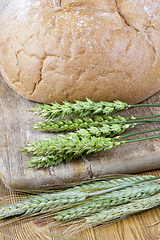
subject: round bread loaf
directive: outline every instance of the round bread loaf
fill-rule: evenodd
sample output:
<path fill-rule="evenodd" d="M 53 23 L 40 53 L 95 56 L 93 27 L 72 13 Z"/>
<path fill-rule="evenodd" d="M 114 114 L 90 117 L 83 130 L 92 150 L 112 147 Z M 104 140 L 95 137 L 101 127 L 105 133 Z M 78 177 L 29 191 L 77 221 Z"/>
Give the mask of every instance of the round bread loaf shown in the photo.
<path fill-rule="evenodd" d="M 90 0 L 15 0 L 9 5 L 0 18 L 0 67 L 2 75 L 10 87 L 27 99 L 45 103 L 80 100 L 86 100 L 87 97 L 95 101 L 101 100 L 106 101 L 122 100 L 130 104 L 137 103 L 147 98 L 152 95 L 160 89 L 160 1 L 158 0 Z"/>

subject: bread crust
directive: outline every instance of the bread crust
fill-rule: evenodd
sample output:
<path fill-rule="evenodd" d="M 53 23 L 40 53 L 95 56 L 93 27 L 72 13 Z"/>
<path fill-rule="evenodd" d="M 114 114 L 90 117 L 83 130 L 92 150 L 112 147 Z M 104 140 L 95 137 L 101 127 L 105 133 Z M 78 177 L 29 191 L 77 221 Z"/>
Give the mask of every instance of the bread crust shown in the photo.
<path fill-rule="evenodd" d="M 120 100 L 131 104 L 140 102 L 149 97 L 160 90 L 160 22 L 160 4 L 159 0 L 136 0 L 134 1 L 126 0 L 30 0 L 16 0 L 9 5 L 0 17 L 0 70 L 8 85 L 25 98 L 33 101 L 45 103 L 68 101 L 72 102 L 75 100 L 86 100 L 86 96 L 94 101 L 109 101 Z"/>

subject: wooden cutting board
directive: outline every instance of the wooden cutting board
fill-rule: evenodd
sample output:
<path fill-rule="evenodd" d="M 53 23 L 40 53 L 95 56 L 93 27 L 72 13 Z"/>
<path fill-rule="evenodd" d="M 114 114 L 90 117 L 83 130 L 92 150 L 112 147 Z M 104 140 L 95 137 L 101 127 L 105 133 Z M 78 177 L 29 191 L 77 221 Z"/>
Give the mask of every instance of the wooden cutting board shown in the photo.
<path fill-rule="evenodd" d="M 103 152 L 89 156 L 87 161 L 80 159 L 74 161 L 68 164 L 62 164 L 54 168 L 43 170 L 26 169 L 26 162 L 27 156 L 19 151 L 20 147 L 30 141 L 35 141 L 51 135 L 32 130 L 32 124 L 38 119 L 27 111 L 38 104 L 26 100 L 17 94 L 5 83 L 4 79 L 0 75 L 0 130 L 1 134 L 0 143 L 0 167 L 1 177 L 5 185 L 12 190 L 19 189 L 46 189 L 60 185 L 60 186 L 77 181 L 92 179 L 94 177 L 101 177 L 109 173 L 126 173 L 141 172 L 158 168 L 160 169 L 160 140 L 156 139 L 134 144 L 128 144 L 117 147 L 108 152 Z M 74 235 L 72 239 L 87 240 L 146 240 L 151 239 L 156 240 L 160 239 L 160 225 L 158 224 L 152 227 L 147 226 L 159 220 L 160 210 L 156 208 L 120 221 L 120 222 L 94 229 L 91 228 L 80 232 Z M 45 240 L 44 235 L 49 240 L 60 240 L 60 234 L 67 229 L 65 227 L 52 230 L 46 222 L 37 218 L 28 220 L 25 226 L 21 222 L 7 226 L 0 226 L 0 240 L 17 240 L 24 239 L 24 231 L 26 240 Z M 159 114 L 159 108 L 141 108 L 139 109 L 131 109 L 121 114 L 126 116 L 133 115 L 137 116 L 144 115 Z M 144 102 L 149 103 L 159 103 L 159 92 Z M 4 197 L 8 195 L 8 191 L 0 181 L 0 197 Z M 150 129 L 159 127 L 159 124 L 148 124 L 136 130 Z M 157 171 L 151 171 L 145 173 L 156 175 L 160 172 Z M 11 200 L 14 199 L 14 194 L 10 192 Z"/>
<path fill-rule="evenodd" d="M 109 173 L 128 173 L 141 172 L 154 169 L 160 169 L 160 143 L 159 139 L 151 140 L 135 144 L 128 144 L 117 147 L 108 152 L 103 152 L 89 156 L 87 161 L 80 159 L 74 161 L 68 164 L 62 164 L 54 168 L 43 170 L 26 169 L 26 162 L 27 156 L 19 151 L 20 147 L 28 142 L 46 138 L 49 134 L 39 132 L 32 130 L 32 124 L 38 119 L 27 111 L 38 104 L 26 100 L 17 94 L 5 83 L 4 79 L 0 75 L 0 130 L 1 134 L 0 143 L 0 167 L 1 177 L 5 185 L 12 190 L 19 189 L 46 189 L 60 185 L 60 186 L 77 181 L 93 179 L 95 177 L 101 177 Z M 151 239 L 156 240 L 160 240 L 160 225 L 158 224 L 152 227 L 147 226 L 159 220 L 160 210 L 156 208 L 120 221 L 120 222 L 94 229 L 91 228 L 80 232 L 74 235 L 72 239 L 87 240 L 146 240 Z M 7 226 L 0 226 L 0 240 L 17 240 L 24 239 L 24 231 L 26 240 L 45 240 L 44 235 L 49 240 L 61 240 L 60 235 L 67 227 L 53 229 L 45 222 L 37 218 L 28 220 L 25 226 L 21 222 Z M 159 108 L 141 108 L 139 109 L 131 109 L 121 114 L 126 116 L 133 115 L 138 116 L 146 114 L 159 114 Z M 149 103 L 159 103 L 159 92 L 144 102 Z M 0 198 L 8 195 L 8 191 L 0 181 Z M 136 130 L 150 129 L 159 127 L 159 124 L 148 124 Z M 144 174 L 149 174 L 158 175 L 160 171 L 151 171 Z M 10 194 L 11 200 L 15 198 L 12 192 Z"/>
<path fill-rule="evenodd" d="M 103 177 L 108 174 L 127 173 L 132 173 L 145 171 L 160 168 L 160 139 L 154 139 L 141 142 L 124 144 L 113 148 L 113 150 L 105 151 L 87 156 L 87 159 L 80 158 L 66 164 L 63 163 L 55 167 L 51 167 L 44 170 L 27 169 L 27 160 L 31 157 L 26 154 L 20 152 L 20 148 L 29 142 L 56 136 L 56 134 L 42 132 L 32 129 L 32 124 L 40 119 L 28 111 L 37 105 L 37 103 L 26 100 L 10 89 L 1 76 L 0 79 L 0 129 L 1 133 L 0 144 L 0 169 L 1 177 L 6 186 L 11 189 L 44 189 L 62 186 L 74 183 L 76 182 L 89 180 L 95 178 Z M 121 112 L 121 115 L 126 116 L 138 116 L 156 114 L 160 114 L 160 108 L 156 107 L 146 107 L 133 109 Z M 146 129 L 159 128 L 159 123 L 138 126 L 131 130 L 127 130 L 128 133 L 135 131 L 142 131 Z M 147 103 L 159 103 L 159 92 L 144 102 Z M 152 134 L 145 134 L 140 136 L 149 136 Z"/>

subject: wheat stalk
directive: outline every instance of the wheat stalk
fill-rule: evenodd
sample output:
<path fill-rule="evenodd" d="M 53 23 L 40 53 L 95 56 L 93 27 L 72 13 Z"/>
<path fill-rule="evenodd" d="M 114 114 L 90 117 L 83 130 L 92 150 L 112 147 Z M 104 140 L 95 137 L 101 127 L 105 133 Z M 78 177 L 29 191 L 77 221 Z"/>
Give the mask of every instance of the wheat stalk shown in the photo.
<path fill-rule="evenodd" d="M 145 175 L 143 176 L 134 176 L 117 178 L 106 180 L 100 181 L 96 181 L 89 183 L 85 183 L 71 188 L 71 187 L 66 190 L 57 191 L 53 193 L 42 194 L 22 201 L 13 204 L 9 204 L 5 206 L 0 208 L 0 219 L 6 218 L 14 216 L 26 216 L 36 214 L 40 214 L 49 211 L 57 211 L 63 207 L 67 207 L 77 203 L 84 202 L 88 198 L 100 195 L 106 192 L 106 189 L 108 189 L 108 192 L 114 191 L 114 188 L 118 186 L 124 188 L 127 186 L 131 186 L 135 184 L 139 184 L 145 182 L 146 182 L 158 179 L 151 175 Z M 102 192 L 98 190 L 104 190 Z"/>
<path fill-rule="evenodd" d="M 75 101 L 75 103 L 63 102 L 63 105 L 56 103 L 51 103 L 51 105 L 46 104 L 40 105 L 32 110 L 31 111 L 36 114 L 41 116 L 47 119 L 53 119 L 57 117 L 61 118 L 63 119 L 66 115 L 70 115 L 72 117 L 76 115 L 78 115 L 82 117 L 89 115 L 97 115 L 99 114 L 112 115 L 121 110 L 125 110 L 132 107 L 151 106 L 160 106 L 159 104 L 145 104 L 133 105 L 129 105 L 126 103 L 119 101 L 118 100 L 113 103 L 101 101 L 99 102 L 94 102 L 87 98 L 87 101 Z"/>
<path fill-rule="evenodd" d="M 87 130 L 83 129 L 79 130 L 78 133 L 70 133 L 68 136 L 64 135 L 59 135 L 59 138 L 51 138 L 47 140 L 42 140 L 38 142 L 34 143 L 30 143 L 21 149 L 23 151 L 33 155 L 38 155 L 29 160 L 29 167 L 41 168 L 41 167 L 45 168 L 51 166 L 59 164 L 63 161 L 68 162 L 82 155 L 82 154 L 86 154 L 86 155 L 104 150 L 110 150 L 113 146 L 117 146 L 121 144 L 134 142 L 147 140 L 160 137 L 160 135 L 137 139 L 131 140 L 121 141 L 117 142 L 116 140 L 122 138 L 139 134 L 151 132 L 156 131 L 160 131 L 159 127 L 158 129 L 148 130 L 140 132 L 130 134 L 123 136 L 118 136 L 114 138 L 110 138 L 100 137 L 91 136 Z"/>
<path fill-rule="evenodd" d="M 69 221 L 93 214 L 99 212 L 103 209 L 110 208 L 114 206 L 122 204 L 133 201 L 134 199 L 145 198 L 154 194 L 158 191 L 160 190 L 160 185 L 155 183 L 148 183 L 140 185 L 136 185 L 132 187 L 128 187 L 124 189 L 117 191 L 113 191 L 113 192 L 102 195 L 99 196 L 91 200 L 72 208 L 63 211 L 58 213 L 55 217 L 56 220 L 63 221 Z"/>
<path fill-rule="evenodd" d="M 83 148 L 83 146 L 86 142 L 86 140 L 88 144 L 92 138 L 92 136 L 100 137 L 104 137 L 108 136 L 111 137 L 107 139 L 108 143 L 113 141 L 116 139 L 112 139 L 110 138 L 114 136 L 123 133 L 126 129 L 133 128 L 136 124 L 126 124 L 122 125 L 120 124 L 106 125 L 99 128 L 97 127 L 90 127 L 87 129 L 81 129 L 74 133 L 70 133 L 67 135 L 59 135 L 59 138 L 49 138 L 46 140 L 41 140 L 37 142 L 33 143 L 32 142 L 27 144 L 27 145 L 22 148 L 22 151 L 34 155 L 54 155 L 56 158 L 56 154 L 61 155 L 67 151 L 68 153 L 68 148 L 73 149 L 76 145 L 80 151 L 80 147 Z"/>
<path fill-rule="evenodd" d="M 46 140 L 46 142 L 39 141 L 41 142 L 36 143 L 36 147 L 32 143 L 26 146 L 23 150 L 24 151 L 31 154 L 38 155 L 38 157 L 33 157 L 33 158 L 29 160 L 29 166 L 32 167 L 38 168 L 43 167 L 47 167 L 59 164 L 63 161 L 69 162 L 69 161 L 80 156 L 84 153 L 89 154 L 95 152 L 97 152 L 103 150 L 107 150 L 111 149 L 114 145 L 119 145 L 120 143 L 113 142 L 113 140 L 111 139 L 106 138 L 102 137 L 98 137 L 98 138 L 93 136 L 91 137 L 84 136 L 80 138 L 76 135 L 73 135 L 76 133 L 72 133 L 71 132 L 70 137 L 66 142 L 66 138 L 63 134 L 56 142 L 55 139 Z"/>
<path fill-rule="evenodd" d="M 46 140 L 41 140 L 37 142 L 31 142 L 22 148 L 22 151 L 26 152 L 33 155 L 52 155 L 57 153 L 57 151 L 60 155 L 61 153 L 73 148 L 74 151 L 74 149 L 77 144 L 82 145 L 86 143 L 84 142 L 90 142 L 92 139 L 93 132 L 95 131 L 95 135 L 99 135 L 102 133 L 103 133 L 101 129 L 97 128 L 93 127 L 95 128 L 90 128 L 90 132 L 88 129 L 81 129 L 74 133 L 72 133 L 72 132 L 67 135 L 65 135 L 59 134 L 59 137 L 57 138 L 49 138 Z M 106 139 L 106 142 L 113 142 L 113 140 L 111 138 L 104 138 L 104 140 Z M 105 130 L 108 134 L 108 128 L 105 128 Z M 97 139 L 97 143 L 99 138 L 95 138 L 95 142 Z M 78 150 L 80 147 L 79 145 Z"/>
<path fill-rule="evenodd" d="M 45 194 L 22 201 L 2 207 L 0 209 L 0 219 L 1 219 L 13 216 L 25 216 L 32 215 L 36 213 L 40 213 L 59 208 L 68 205 L 83 201 L 88 197 L 88 193 L 82 192 L 78 190 L 73 190 L 71 189 L 70 191 L 58 192 L 60 193 Z"/>
<path fill-rule="evenodd" d="M 45 120 L 34 124 L 33 129 L 38 130 L 50 132 L 51 132 L 74 131 L 83 128 L 97 127 L 101 127 L 109 125 L 110 126 L 112 132 L 112 125 L 110 124 L 117 124 L 117 127 L 125 124 L 131 124 L 131 123 L 136 125 L 145 124 L 151 122 L 159 122 L 160 120 L 159 118 L 150 120 L 146 119 L 147 118 L 152 118 L 159 117 L 160 115 L 154 115 L 138 117 L 129 117 L 125 118 L 119 115 L 108 116 L 102 115 L 104 116 L 96 116 L 91 118 L 92 117 L 83 117 L 81 118 L 75 117 L 71 119 L 48 120 Z"/>
<path fill-rule="evenodd" d="M 31 111 L 36 114 L 41 116 L 47 119 L 53 119 L 57 117 L 62 118 L 64 118 L 64 116 L 68 115 L 72 116 L 79 115 L 82 117 L 89 115 L 93 115 L 102 114 L 110 115 L 120 110 L 124 110 L 128 108 L 130 106 L 129 105 L 120 101 L 115 101 L 114 103 L 104 102 L 102 101 L 98 102 L 94 102 L 89 99 L 88 98 L 86 102 L 80 101 L 75 101 L 75 103 L 63 102 L 63 105 L 56 103 L 51 103 L 51 105 L 46 104 L 40 105 L 32 110 Z"/>
<path fill-rule="evenodd" d="M 100 212 L 93 215 L 94 216 L 86 217 L 85 219 L 85 223 L 89 225 L 94 226 L 104 223 L 107 223 L 119 220 L 125 217 L 150 209 L 160 205 L 160 193 L 157 194 L 150 197 L 144 198 L 145 199 L 134 200 L 130 203 L 125 204 L 118 206 L 115 207 L 108 210 L 104 210 Z"/>
<path fill-rule="evenodd" d="M 80 185 L 75 186 L 74 189 L 75 190 L 77 190 L 90 193 L 106 189 L 111 189 L 118 186 L 123 186 L 129 184 L 137 183 L 141 183 L 147 181 L 154 180 L 156 179 L 155 176 L 149 175 L 136 175 L 132 176 L 128 176 L 116 177 L 110 179 L 104 180 L 94 181 L 89 183 L 85 183 Z"/>
<path fill-rule="evenodd" d="M 61 152 L 65 152 L 67 148 L 75 147 L 78 144 L 82 145 L 81 144 L 88 142 L 93 139 L 99 143 L 98 138 L 92 138 L 92 136 L 100 137 L 104 137 L 99 140 L 103 140 L 102 139 L 106 142 L 114 142 L 115 140 L 120 138 L 120 136 L 115 137 L 117 138 L 111 138 L 114 136 L 122 133 L 127 129 L 132 128 L 137 124 L 135 123 L 131 124 L 125 124 L 123 125 L 119 124 L 105 125 L 101 127 L 93 127 L 93 126 L 86 129 L 80 129 L 73 133 L 72 132 L 67 135 L 65 135 L 59 134 L 59 138 L 49 138 L 46 140 L 41 140 L 37 142 L 31 142 L 22 148 L 22 151 L 34 155 L 52 155 L 57 154 L 55 153 L 61 154 Z M 103 138 L 107 136 L 111 137 L 106 139 Z"/>
<path fill-rule="evenodd" d="M 80 118 L 76 117 L 72 119 L 65 119 L 53 120 L 49 120 L 43 121 L 39 123 L 35 123 L 33 128 L 36 129 L 44 131 L 53 132 L 70 131 L 74 131 L 81 128 L 87 128 L 91 126 L 95 126 L 93 127 L 99 126 L 103 126 L 103 125 L 111 122 L 112 123 L 127 122 L 125 121 L 133 120 L 136 118 L 132 117 L 125 118 L 118 115 L 114 115 L 113 117 L 104 115 L 102 116 L 98 116 L 98 115 L 92 118 L 90 117 L 84 117 Z"/>
<path fill-rule="evenodd" d="M 122 124 L 120 125 L 127 123 L 135 123 L 136 119 L 137 119 L 139 123 L 139 119 L 140 118 L 130 117 L 125 118 L 119 115 L 115 115 L 111 117 L 112 116 L 108 116 L 102 115 L 104 116 L 98 116 L 98 115 L 91 118 L 92 117 L 85 117 L 79 118 L 81 117 L 75 117 L 71 119 L 67 119 L 51 120 L 47 120 L 40 122 L 34 124 L 33 128 L 37 130 L 39 130 L 51 132 L 72 131 L 74 131 L 78 129 L 85 128 L 85 129 L 93 126 L 94 127 L 101 127 L 108 124 Z M 142 120 L 141 122 L 147 122 L 150 120 Z"/>

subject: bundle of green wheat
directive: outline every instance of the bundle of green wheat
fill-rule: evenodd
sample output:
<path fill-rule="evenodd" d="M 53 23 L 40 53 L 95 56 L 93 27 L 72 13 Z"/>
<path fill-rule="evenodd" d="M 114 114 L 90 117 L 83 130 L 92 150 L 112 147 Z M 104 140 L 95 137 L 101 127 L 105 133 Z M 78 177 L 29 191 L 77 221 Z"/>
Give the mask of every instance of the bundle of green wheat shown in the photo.
<path fill-rule="evenodd" d="M 130 140 L 126 140 L 125 138 L 144 133 L 159 131 L 160 128 L 138 132 L 130 133 L 126 135 L 121 135 L 125 130 L 133 128 L 138 125 L 153 122 L 160 122 L 160 115 L 156 115 L 137 117 L 132 117 L 125 118 L 114 114 L 118 111 L 127 109 L 132 107 L 151 106 L 160 106 L 156 104 L 148 105 L 131 105 L 118 101 L 111 103 L 103 102 L 95 103 L 88 99 L 86 102 L 77 101 L 74 103 L 68 103 L 66 102 L 62 105 L 56 103 L 51 105 L 43 104 L 32 110 L 32 112 L 45 118 L 45 120 L 39 123 L 35 123 L 34 129 L 51 132 L 59 132 L 66 131 L 70 133 L 66 134 L 59 134 L 57 138 L 50 138 L 32 143 L 32 141 L 22 148 L 23 151 L 33 156 L 29 161 L 29 167 L 42 168 L 52 166 L 59 164 L 63 161 L 67 162 L 84 154 L 86 155 L 104 150 L 108 150 L 115 146 L 126 143 L 130 143 L 160 137 L 160 135 L 153 136 Z M 12 204 L 4 206 L 0 208 L 0 219 L 10 219 L 10 217 L 18 219 L 26 218 L 30 216 L 40 215 L 44 217 L 51 216 L 55 224 L 78 223 L 78 228 L 70 228 L 69 232 L 78 231 L 86 227 L 95 226 L 105 223 L 110 223 L 121 219 L 128 216 L 154 207 L 160 205 L 160 184 L 154 180 L 160 179 L 160 177 L 149 176 L 133 176 L 117 177 L 104 180 L 92 181 L 94 182 L 80 184 L 74 187 L 49 193 L 45 193 L 38 195 L 32 195 L 28 198 L 22 201 Z M 69 118 L 64 118 L 67 114 Z M 55 120 L 57 117 L 60 119 Z"/>
<path fill-rule="evenodd" d="M 119 141 L 120 139 L 139 134 L 160 130 L 160 128 L 151 130 L 124 135 L 122 137 L 122 134 L 125 130 L 133 128 L 138 125 L 145 124 L 151 122 L 159 122 L 160 119 L 154 117 L 159 117 L 160 115 L 156 115 L 137 117 L 132 116 L 127 118 L 115 114 L 115 112 L 133 107 L 150 106 L 160 106 L 159 104 L 150 104 L 129 105 L 123 102 L 117 101 L 113 103 L 105 102 L 94 102 L 89 99 L 86 102 L 78 101 L 71 103 L 66 102 L 62 105 L 56 103 L 49 105 L 45 104 L 39 106 L 30 111 L 47 119 L 39 123 L 35 123 L 34 129 L 51 132 L 69 131 L 68 135 L 59 134 L 58 138 L 50 138 L 36 142 L 31 142 L 22 148 L 22 151 L 27 153 L 33 156 L 28 162 L 29 167 L 40 168 L 45 168 L 59 164 L 63 161 L 68 162 L 83 155 L 86 155 L 104 150 L 109 150 L 115 146 L 126 143 L 130 143 L 138 141 L 143 141 L 152 138 L 158 138 L 160 135 L 158 135 L 151 137 L 132 140 L 125 140 Z M 63 119 L 67 114 L 71 118 Z M 53 119 L 59 117 L 58 121 Z"/>

